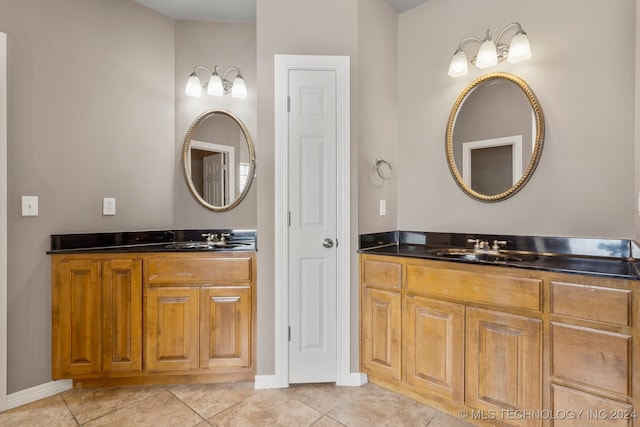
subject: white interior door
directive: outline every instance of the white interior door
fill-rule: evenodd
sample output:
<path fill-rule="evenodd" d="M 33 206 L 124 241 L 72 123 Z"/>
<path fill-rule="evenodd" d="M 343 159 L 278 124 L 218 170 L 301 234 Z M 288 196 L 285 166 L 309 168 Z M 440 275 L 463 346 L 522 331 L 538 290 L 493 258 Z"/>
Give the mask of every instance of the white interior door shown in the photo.
<path fill-rule="evenodd" d="M 203 185 L 204 199 L 209 203 L 218 206 L 222 206 L 228 203 L 227 195 L 226 180 L 225 153 L 217 153 L 203 158 Z"/>
<path fill-rule="evenodd" d="M 352 169 L 350 135 L 350 58 L 346 56 L 300 55 L 274 55 L 275 163 L 275 234 L 274 260 L 275 266 L 275 371 L 274 375 L 257 375 L 255 385 L 257 389 L 288 387 L 290 382 L 301 381 L 290 375 L 290 370 L 302 366 L 303 370 L 311 369 L 306 364 L 290 363 L 290 328 L 293 315 L 290 310 L 296 299 L 290 296 L 291 254 L 298 250 L 291 247 L 290 236 L 291 228 L 289 218 L 291 206 L 290 199 L 291 195 L 290 183 L 296 180 L 290 179 L 290 115 L 289 110 L 297 108 L 290 100 L 290 72 L 295 70 L 302 71 L 330 71 L 335 73 L 337 167 L 335 173 L 336 184 L 337 218 L 336 246 L 330 250 L 336 251 L 337 266 L 335 303 L 336 307 L 335 325 L 337 369 L 335 383 L 341 386 L 360 386 L 366 382 L 366 374 L 351 371 L 351 348 L 356 331 L 352 331 L 351 292 L 358 285 L 351 283 L 351 265 L 357 263 L 351 244 L 351 187 L 350 178 Z M 299 351 L 294 357 L 310 353 Z M 293 310 L 302 310 L 299 306 Z"/>
<path fill-rule="evenodd" d="M 236 189 L 235 168 L 235 147 L 204 141 L 192 140 L 188 154 L 188 169 L 191 170 L 192 154 L 192 150 L 205 151 L 211 153 L 211 156 L 218 156 L 217 160 L 203 158 L 203 191 L 203 198 L 209 203 L 219 206 L 229 203 L 240 191 Z M 222 193 L 216 189 L 217 182 L 221 181 L 222 178 L 217 178 L 213 176 L 215 170 L 224 170 L 224 176 Z M 224 194 L 224 203 L 220 203 L 223 199 L 217 199 L 214 193 Z M 217 166 L 212 164 L 214 162 L 223 162 L 223 164 Z"/>
<path fill-rule="evenodd" d="M 290 216 L 289 239 L 289 312 L 290 332 L 289 355 L 289 383 L 336 382 L 337 357 L 336 343 L 337 221 L 337 186 L 336 85 L 336 72 L 331 70 L 289 70 L 289 208 Z"/>

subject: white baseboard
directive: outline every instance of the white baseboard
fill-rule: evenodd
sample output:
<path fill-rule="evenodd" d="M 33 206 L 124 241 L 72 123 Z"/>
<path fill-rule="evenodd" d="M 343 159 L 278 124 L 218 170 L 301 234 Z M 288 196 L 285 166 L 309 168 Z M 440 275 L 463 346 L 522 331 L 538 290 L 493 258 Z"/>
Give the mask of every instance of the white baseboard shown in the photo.
<path fill-rule="evenodd" d="M 365 374 L 358 372 L 352 373 L 347 376 L 345 383 L 340 383 L 336 385 L 341 386 L 347 386 L 358 387 L 363 385 L 368 382 L 368 378 L 367 374 Z"/>
<path fill-rule="evenodd" d="M 276 375 L 256 375 L 254 379 L 254 387 L 256 390 L 263 389 L 284 388 L 288 387 L 288 384 L 283 384 Z M 338 386 L 349 386 L 358 387 L 368 383 L 368 375 L 359 372 L 351 373 L 347 376 L 345 383 L 337 383 Z"/>
<path fill-rule="evenodd" d="M 59 380 L 57 381 L 53 381 L 7 395 L 7 409 L 11 409 L 29 403 L 48 397 L 52 396 L 73 388 L 73 384 L 72 380 Z"/>
<path fill-rule="evenodd" d="M 278 376 L 274 375 L 256 375 L 254 381 L 254 387 L 256 390 L 263 389 L 286 388 L 289 384 L 284 384 L 280 381 Z"/>

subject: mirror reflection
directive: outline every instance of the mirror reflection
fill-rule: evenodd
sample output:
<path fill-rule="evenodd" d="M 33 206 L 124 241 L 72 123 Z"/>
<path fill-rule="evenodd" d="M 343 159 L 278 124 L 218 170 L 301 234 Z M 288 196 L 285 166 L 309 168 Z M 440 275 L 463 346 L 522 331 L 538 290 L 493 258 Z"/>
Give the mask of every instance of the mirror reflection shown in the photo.
<path fill-rule="evenodd" d="M 482 77 L 470 84 L 458 98 L 451 113 L 447 129 L 447 156 L 450 169 L 459 186 L 470 196 L 482 201 L 497 201 L 512 196 L 528 181 L 539 160 L 543 143 L 544 123 L 541 109 L 533 93 L 523 80 L 505 73 L 494 73 Z"/>
<path fill-rule="evenodd" d="M 198 117 L 191 127 L 185 139 L 183 151 L 184 172 L 189 187 L 196 199 L 204 206 L 215 211 L 226 211 L 236 206 L 245 196 L 251 184 L 255 169 L 255 157 L 253 144 L 250 136 L 245 126 L 236 116 L 225 110 L 211 110 Z"/>

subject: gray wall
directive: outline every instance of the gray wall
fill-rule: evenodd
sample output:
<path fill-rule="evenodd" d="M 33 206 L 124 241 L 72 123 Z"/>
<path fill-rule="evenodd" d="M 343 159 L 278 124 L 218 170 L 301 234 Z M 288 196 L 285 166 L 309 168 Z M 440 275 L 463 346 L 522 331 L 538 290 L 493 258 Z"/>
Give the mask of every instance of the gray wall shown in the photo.
<path fill-rule="evenodd" d="M 635 2 L 631 0 L 610 1 L 606 0 L 545 0 L 533 2 L 506 0 L 432 0 L 399 16 L 399 74 L 400 170 L 398 188 L 398 225 L 400 229 L 490 233 L 629 238 L 635 236 L 634 171 L 634 68 Z M 469 82 L 488 71 L 505 71 L 522 77 L 537 95 L 545 114 L 547 135 L 540 163 L 530 182 L 515 196 L 503 202 L 488 204 L 469 199 L 456 185 L 447 167 L 444 140 L 448 114 L 457 96 Z M 447 74 L 448 64 L 459 41 L 466 36 L 481 37 L 488 27 L 495 34 L 505 25 L 516 20 L 522 24 L 530 39 L 533 57 L 531 61 L 518 64 L 503 63 L 487 71 L 472 67 L 466 78 L 452 79 Z"/>
<path fill-rule="evenodd" d="M 257 76 L 260 89 L 258 103 L 258 132 L 261 142 L 256 147 L 256 155 L 260 162 L 258 188 L 258 230 L 260 241 L 258 268 L 258 329 L 257 333 L 258 349 L 258 375 L 274 374 L 275 370 L 274 300 L 275 296 L 274 243 L 274 193 L 274 148 L 274 54 L 285 54 L 351 55 L 352 89 L 352 155 L 355 151 L 357 136 L 357 86 L 354 79 L 358 69 L 357 54 L 357 0 L 332 0 L 324 1 L 302 0 L 272 0 L 268 2 L 257 2 Z M 356 177 L 352 175 L 352 185 L 357 185 Z"/>
<path fill-rule="evenodd" d="M 211 108 L 227 108 L 241 117 L 256 141 L 258 177 L 238 216 L 247 227 L 255 223 L 260 234 L 258 309 L 258 374 L 274 373 L 274 281 L 273 258 L 274 191 L 273 54 L 350 55 L 352 63 L 352 245 L 358 233 L 398 228 L 432 230 L 587 236 L 629 237 L 634 235 L 634 0 L 575 0 L 530 2 L 506 0 L 432 0 L 397 17 L 383 0 L 274 0 L 258 3 L 257 25 L 174 21 L 127 0 L 11 0 L 0 3 L 0 30 L 9 34 L 9 393 L 50 381 L 50 269 L 47 251 L 49 234 L 58 233 L 146 229 L 238 226 L 232 215 L 213 215 L 193 202 L 184 182 L 179 155 L 186 130 L 199 113 Z M 540 165 L 529 184 L 513 198 L 497 204 L 484 204 L 468 198 L 457 188 L 446 165 L 444 134 L 449 111 L 460 91 L 482 72 L 474 71 L 466 78 L 454 80 L 446 75 L 450 57 L 462 36 L 481 36 L 488 27 L 495 32 L 511 21 L 520 20 L 531 39 L 534 59 L 525 64 L 502 64 L 492 70 L 510 71 L 526 80 L 540 99 L 547 121 L 547 137 Z M 232 99 L 186 98 L 183 93 L 185 80 L 195 64 L 241 67 L 250 95 L 241 102 Z M 381 183 L 370 177 L 376 156 L 385 157 L 394 167 L 393 179 Z M 41 215 L 32 219 L 20 217 L 20 195 L 39 195 Z M 354 261 L 353 293 L 353 369 L 357 367 L 357 266 Z M 101 216 L 101 197 L 117 197 L 117 216 Z M 388 200 L 388 217 L 378 217 L 378 200 Z M 595 61 L 585 46 L 594 46 L 599 58 Z"/>
<path fill-rule="evenodd" d="M 237 23 L 186 21 L 179 20 L 175 25 L 175 99 L 176 103 L 175 132 L 175 201 L 174 205 L 175 227 L 183 229 L 196 228 L 222 228 L 257 229 L 257 178 L 245 198 L 232 212 L 215 213 L 201 206 L 191 194 L 184 178 L 181 157 L 185 135 L 193 122 L 200 114 L 212 109 L 223 109 L 231 111 L 244 123 L 257 146 L 261 143 L 257 133 L 256 37 L 256 23 Z M 204 65 L 211 69 L 218 64 L 220 73 L 232 66 L 239 67 L 247 86 L 248 96 L 243 99 L 232 98 L 229 94 L 221 98 L 208 96 L 205 91 L 200 98 L 188 97 L 184 92 L 187 79 L 196 65 Z M 258 177 L 261 177 L 262 162 L 258 156 Z M 230 72 L 226 78 L 234 78 L 236 73 Z M 201 72 L 202 79 L 207 79 L 209 75 Z"/>
<path fill-rule="evenodd" d="M 351 322 L 352 332 L 351 365 L 352 371 L 358 371 L 358 268 L 355 250 L 357 246 L 357 234 L 363 230 L 396 229 L 395 181 L 380 182 L 370 176 L 376 156 L 384 157 L 393 164 L 397 159 L 396 76 L 396 30 L 397 16 L 384 0 L 273 0 L 269 2 L 257 2 L 257 37 L 259 98 L 258 103 L 258 132 L 261 141 L 256 148 L 260 166 L 258 188 L 258 229 L 260 240 L 258 279 L 258 375 L 273 374 L 275 369 L 274 302 L 275 281 L 274 274 L 274 138 L 274 54 L 327 55 L 346 55 L 351 57 L 351 159 L 352 163 L 351 184 L 352 229 L 351 244 L 354 249 L 352 259 L 352 311 Z M 388 217 L 378 217 L 378 201 L 381 197 L 389 201 Z"/>
<path fill-rule="evenodd" d="M 174 21 L 130 1 L 72 0 L 56 1 L 14 0 L 0 2 L 0 31 L 7 33 L 8 47 L 8 393 L 51 381 L 51 301 L 50 258 L 47 254 L 50 234 L 164 228 L 172 225 L 174 206 L 174 89 L 170 83 L 174 78 Z M 39 217 L 21 217 L 21 195 L 39 195 Z M 102 217 L 102 197 L 116 197 L 117 216 Z"/>
<path fill-rule="evenodd" d="M 358 56 L 359 64 L 358 85 L 359 89 L 358 152 L 358 233 L 365 233 L 396 229 L 399 206 L 396 199 L 398 178 L 402 171 L 398 164 L 398 110 L 397 45 L 398 19 L 396 14 L 384 1 L 359 0 L 358 5 Z M 382 180 L 375 170 L 375 160 L 379 157 L 387 161 L 392 165 L 392 177 L 388 180 Z M 379 200 L 387 200 L 387 216 L 383 217 L 379 216 Z"/>

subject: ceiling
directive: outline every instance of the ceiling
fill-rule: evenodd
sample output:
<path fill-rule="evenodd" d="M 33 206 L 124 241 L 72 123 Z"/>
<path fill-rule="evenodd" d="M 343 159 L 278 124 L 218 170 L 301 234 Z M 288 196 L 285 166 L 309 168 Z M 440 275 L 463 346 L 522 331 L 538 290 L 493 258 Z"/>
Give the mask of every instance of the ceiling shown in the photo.
<path fill-rule="evenodd" d="M 175 19 L 186 20 L 216 21 L 233 22 L 252 22 L 256 20 L 256 0 L 235 0 L 231 1 L 227 0 L 134 0 L 139 3 Z M 429 0 L 386 0 L 389 5 L 399 14 L 420 4 L 424 3 Z"/>

